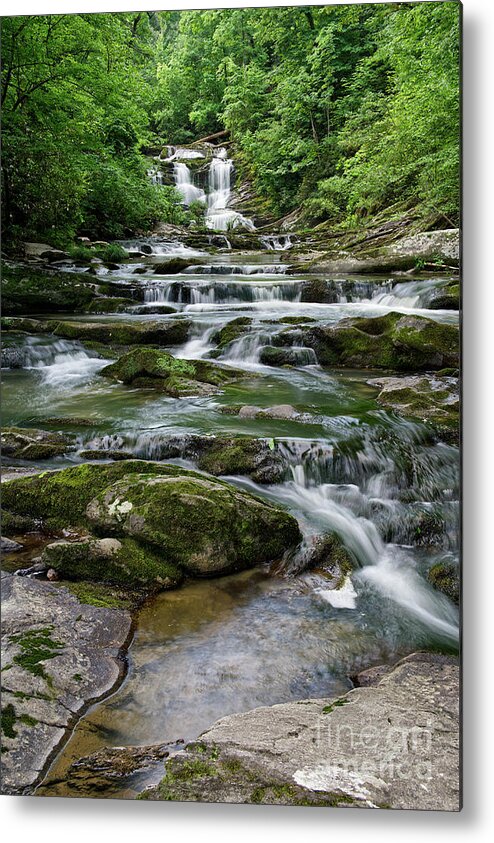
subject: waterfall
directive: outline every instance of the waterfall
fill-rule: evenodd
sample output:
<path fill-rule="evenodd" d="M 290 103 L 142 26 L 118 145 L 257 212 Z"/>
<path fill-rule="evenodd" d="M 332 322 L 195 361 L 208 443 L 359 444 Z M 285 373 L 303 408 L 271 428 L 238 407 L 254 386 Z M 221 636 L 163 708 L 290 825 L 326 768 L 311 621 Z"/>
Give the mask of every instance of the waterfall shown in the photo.
<path fill-rule="evenodd" d="M 263 248 L 274 251 L 283 251 L 289 249 L 292 245 L 292 240 L 291 235 L 265 235 L 260 238 Z"/>
<path fill-rule="evenodd" d="M 206 225 L 213 230 L 226 231 L 232 228 L 242 227 L 254 231 L 255 227 L 253 221 L 245 217 L 241 214 L 229 208 L 228 204 L 231 196 L 231 182 L 233 170 L 233 160 L 226 158 L 226 150 L 220 149 L 215 154 L 210 164 L 208 183 L 209 190 L 207 200 Z"/>
<path fill-rule="evenodd" d="M 446 282 L 442 279 L 436 280 L 429 279 L 425 281 L 421 280 L 416 280 L 408 282 L 400 282 L 393 285 L 391 289 L 372 295 L 372 303 L 392 307 L 405 307 L 410 308 L 427 307 L 431 302 L 440 287 L 444 286 Z"/>
<path fill-rule="evenodd" d="M 189 205 L 194 201 L 205 202 L 205 194 L 203 190 L 193 185 L 190 171 L 186 164 L 182 163 L 174 163 L 174 175 L 176 187 L 183 197 L 184 204 Z"/>
<path fill-rule="evenodd" d="M 237 281 L 227 282 L 216 282 L 205 279 L 194 279 L 180 281 L 168 279 L 164 281 L 156 281 L 147 285 L 144 294 L 145 303 L 176 303 L 188 305 L 209 304 L 223 305 L 267 303 L 299 302 L 301 295 L 301 282 L 284 282 L 266 281 L 261 284 Z"/>
<path fill-rule="evenodd" d="M 29 336 L 20 350 L 22 361 L 22 368 L 34 370 L 38 372 L 43 384 L 53 387 L 69 389 L 88 381 L 109 362 L 105 359 L 96 354 L 85 350 L 79 342 L 59 339 L 52 341 Z"/>

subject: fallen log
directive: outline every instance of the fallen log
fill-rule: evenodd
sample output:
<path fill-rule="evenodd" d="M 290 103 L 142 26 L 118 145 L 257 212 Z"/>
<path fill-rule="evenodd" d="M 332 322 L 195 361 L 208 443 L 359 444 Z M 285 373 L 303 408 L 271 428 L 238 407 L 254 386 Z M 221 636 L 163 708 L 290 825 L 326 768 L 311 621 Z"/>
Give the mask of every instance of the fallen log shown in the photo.
<path fill-rule="evenodd" d="M 217 138 L 223 137 L 230 134 L 229 130 L 222 130 L 222 131 L 215 133 L 197 140 L 191 145 L 193 146 L 202 143 L 208 142 L 213 140 Z"/>

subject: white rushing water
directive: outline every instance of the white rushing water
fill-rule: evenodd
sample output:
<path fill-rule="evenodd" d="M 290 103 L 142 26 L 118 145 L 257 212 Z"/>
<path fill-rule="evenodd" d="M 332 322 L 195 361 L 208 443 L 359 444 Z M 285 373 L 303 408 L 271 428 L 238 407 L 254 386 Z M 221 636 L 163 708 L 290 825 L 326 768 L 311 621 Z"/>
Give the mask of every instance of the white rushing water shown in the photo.
<path fill-rule="evenodd" d="M 184 204 L 189 205 L 194 201 L 206 202 L 205 191 L 197 187 L 193 184 L 190 171 L 186 164 L 182 163 L 174 163 L 174 172 L 175 184 L 177 189 L 183 197 Z"/>
<path fill-rule="evenodd" d="M 226 150 L 221 150 L 212 160 L 209 171 L 209 191 L 207 197 L 206 225 L 213 230 L 224 231 L 236 228 L 245 228 L 251 231 L 255 230 L 254 222 L 228 206 L 231 196 L 231 186 L 233 171 L 233 160 L 226 158 Z"/>
<path fill-rule="evenodd" d="M 41 377 L 42 381 L 46 386 L 64 389 L 71 389 L 87 382 L 109 362 L 105 359 L 87 352 L 79 343 L 65 340 L 59 340 L 49 343 L 28 338 L 24 350 L 24 368 L 35 370 Z"/>

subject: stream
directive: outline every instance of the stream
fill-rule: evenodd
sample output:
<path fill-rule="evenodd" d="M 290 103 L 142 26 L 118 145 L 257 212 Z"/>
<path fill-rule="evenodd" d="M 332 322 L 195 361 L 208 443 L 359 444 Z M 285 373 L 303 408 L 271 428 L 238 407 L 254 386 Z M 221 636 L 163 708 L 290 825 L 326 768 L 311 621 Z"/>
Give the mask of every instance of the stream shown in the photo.
<path fill-rule="evenodd" d="M 137 258 L 116 270 L 100 270 L 115 284 L 143 289 L 134 313 L 64 317 L 79 321 L 154 320 L 192 320 L 190 340 L 170 352 L 185 359 L 206 358 L 216 347 L 211 337 L 233 318 L 251 318 L 250 331 L 224 348 L 217 361 L 258 375 L 227 386 L 220 396 L 176 399 L 110 382 L 97 373 L 108 361 L 77 342 L 40 335 L 13 338 L 24 350 L 24 367 L 4 371 L 4 425 L 43 426 L 44 418 L 73 417 L 79 450 L 43 463 L 44 469 L 82 462 L 79 451 L 93 448 L 130 451 L 140 458 L 160 459 L 160 442 L 171 434 L 240 434 L 277 440 L 290 467 L 285 482 L 261 487 L 245 477 L 228 477 L 228 481 L 287 508 L 298 520 L 305 539 L 336 530 L 359 564 L 340 591 L 330 588 L 323 574 L 288 568 L 278 577 L 261 568 L 218 579 L 197 581 L 149 600 L 138 613 L 125 681 L 113 695 L 88 709 L 37 792 L 50 795 L 132 796 L 162 777 L 162 762 L 153 764 L 126 779 L 95 791 L 91 783 L 79 782 L 76 794 L 65 780 L 70 762 L 106 746 L 137 745 L 192 740 L 222 716 L 260 706 L 312 697 L 337 696 L 353 686 L 350 677 L 368 666 L 395 660 L 419 648 L 456 652 L 458 644 L 457 607 L 427 583 L 426 573 L 438 560 L 458 561 L 458 449 L 439 440 L 427 425 L 387 413 L 375 403 L 376 390 L 365 382 L 383 372 L 322 369 L 293 333 L 297 364 L 289 369 L 262 365 L 259 354 L 288 317 L 306 317 L 328 326 L 347 316 L 378 316 L 393 310 L 456 324 L 458 313 L 428 309 L 431 291 L 451 279 L 393 281 L 384 275 L 334 279 L 335 302 L 302 302 L 304 275 L 289 275 L 291 237 L 266 236 L 262 253 L 230 251 L 226 246 L 212 253 L 191 249 L 178 241 L 153 238 L 122 242 L 132 252 L 147 246 L 145 262 Z M 234 212 L 228 206 L 230 161 L 222 156 L 213 160 L 208 194 L 204 194 L 211 229 L 228 232 Z M 288 403 L 307 416 L 302 419 L 245 418 L 223 412 L 226 406 L 240 404 L 262 408 Z M 199 261 L 174 276 L 152 272 L 164 257 L 183 256 Z M 441 526 L 427 546 L 416 541 L 417 515 L 432 514 Z M 174 164 L 178 188 L 182 185 L 185 202 L 202 198 L 182 164 Z M 158 306 L 173 305 L 175 314 L 161 315 Z M 94 427 L 78 426 L 77 418 L 90 419 Z"/>

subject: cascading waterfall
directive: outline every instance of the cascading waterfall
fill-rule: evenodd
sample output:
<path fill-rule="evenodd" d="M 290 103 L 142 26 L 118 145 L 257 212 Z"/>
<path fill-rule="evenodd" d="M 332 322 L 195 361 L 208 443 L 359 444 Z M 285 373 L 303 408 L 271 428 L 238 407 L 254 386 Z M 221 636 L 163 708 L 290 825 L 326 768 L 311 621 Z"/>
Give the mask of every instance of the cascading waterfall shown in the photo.
<path fill-rule="evenodd" d="M 238 212 L 228 207 L 231 196 L 231 183 L 233 171 L 233 161 L 227 158 L 226 149 L 215 150 L 209 169 L 208 178 L 208 189 L 207 196 L 203 189 L 194 185 L 191 171 L 184 162 L 175 159 L 188 159 L 204 157 L 202 153 L 194 150 L 177 149 L 165 160 L 173 163 L 174 177 L 176 188 L 182 195 L 184 204 L 188 206 L 194 201 L 206 202 L 206 214 L 205 221 L 208 228 L 218 231 L 227 231 L 233 228 L 244 228 L 254 231 L 255 227 L 253 221 L 245 217 Z"/>
<path fill-rule="evenodd" d="M 259 285 L 252 282 L 213 282 L 206 280 L 187 280 L 181 281 L 171 280 L 163 282 L 154 282 L 147 285 L 143 295 L 146 303 L 176 303 L 188 305 L 210 304 L 229 305 L 248 303 L 299 302 L 301 295 L 301 282 L 290 282 L 266 281 Z"/>
<path fill-rule="evenodd" d="M 164 179 L 162 171 L 158 169 L 149 169 L 147 172 L 148 177 L 154 185 L 162 186 L 164 183 Z"/>
<path fill-rule="evenodd" d="M 265 249 L 275 251 L 284 251 L 290 248 L 293 244 L 293 240 L 291 235 L 287 234 L 288 235 L 265 235 L 260 237 L 261 244 Z"/>
<path fill-rule="evenodd" d="M 107 360 L 85 350 L 80 343 L 60 339 L 53 342 L 48 342 L 44 339 L 29 337 L 20 350 L 22 368 L 36 371 L 45 385 L 58 388 L 72 388 L 88 381 L 102 368 L 107 364 Z"/>
<path fill-rule="evenodd" d="M 430 280 L 422 281 L 401 282 L 391 285 L 390 288 L 380 292 L 376 292 L 372 297 L 372 303 L 392 307 L 396 306 L 408 308 L 427 307 L 434 297 L 438 289 L 446 283 L 443 279 L 434 280 Z"/>
<path fill-rule="evenodd" d="M 206 225 L 212 229 L 220 231 L 227 231 L 231 228 L 243 227 L 253 231 L 255 227 L 253 221 L 245 217 L 241 214 L 228 207 L 231 194 L 231 182 L 233 170 L 233 160 L 226 158 L 226 150 L 219 150 L 212 159 L 209 171 L 209 188 L 207 200 Z"/>
<path fill-rule="evenodd" d="M 185 205 L 189 205 L 194 201 L 199 201 L 204 202 L 206 197 L 204 191 L 193 184 L 190 171 L 186 164 L 182 163 L 174 163 L 174 175 L 176 188 L 181 193 Z"/>

